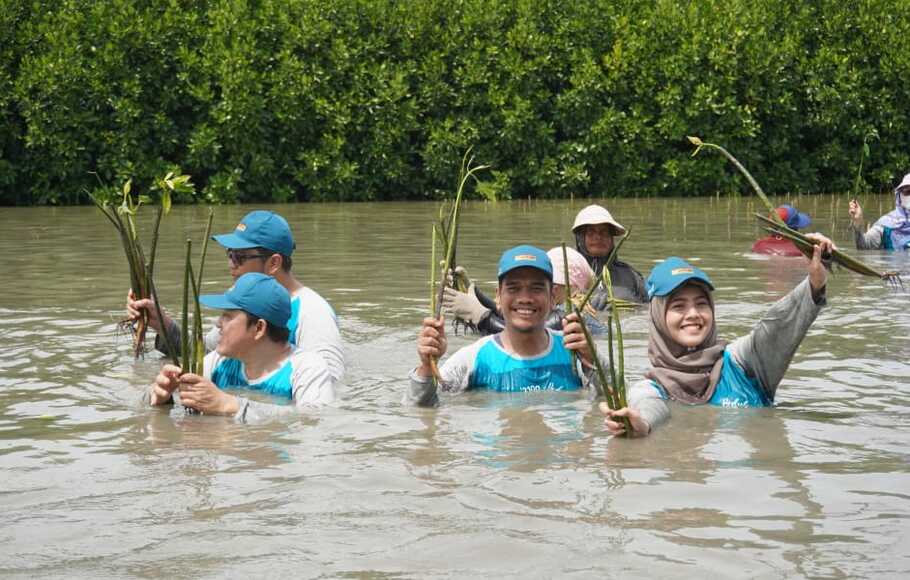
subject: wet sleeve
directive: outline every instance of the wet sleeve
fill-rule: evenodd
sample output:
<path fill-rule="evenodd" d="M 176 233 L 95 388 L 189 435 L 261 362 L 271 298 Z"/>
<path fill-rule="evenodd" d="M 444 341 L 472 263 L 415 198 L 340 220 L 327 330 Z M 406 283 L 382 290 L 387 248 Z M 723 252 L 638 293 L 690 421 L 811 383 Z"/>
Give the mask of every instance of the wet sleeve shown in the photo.
<path fill-rule="evenodd" d="M 736 340 L 728 347 L 731 354 L 748 375 L 757 378 L 766 395 L 773 401 L 777 388 L 785 373 L 798 347 L 826 301 L 824 288 L 817 303 L 813 298 L 808 276 L 789 293 L 774 304 L 758 322 L 749 334 Z"/>
<path fill-rule="evenodd" d="M 632 385 L 627 394 L 627 402 L 630 408 L 636 409 L 644 420 L 648 422 L 652 431 L 669 420 L 670 416 L 670 410 L 668 405 L 665 400 L 661 397 L 659 391 L 653 386 L 649 380 L 642 380 Z"/>
<path fill-rule="evenodd" d="M 171 343 L 178 353 L 180 352 L 182 343 L 181 338 L 181 326 L 171 318 L 171 324 L 167 327 L 166 331 Z M 160 352 L 168 356 L 171 354 L 167 352 L 167 343 L 161 333 L 157 333 L 155 339 L 155 349 Z"/>
<path fill-rule="evenodd" d="M 857 249 L 881 249 L 883 245 L 884 228 L 878 224 L 872 225 L 864 234 L 861 230 L 854 228 L 851 223 L 850 228 L 853 231 L 855 244 Z"/>
<path fill-rule="evenodd" d="M 244 397 L 238 397 L 240 408 L 234 417 L 236 421 L 249 423 L 262 421 L 316 409 L 335 402 L 336 394 L 333 379 L 325 362 L 319 354 L 301 351 L 293 355 L 292 392 L 293 404 L 283 405 L 250 400 Z"/>
<path fill-rule="evenodd" d="M 320 298 L 319 301 L 309 300 L 301 305 L 302 315 L 298 325 L 297 345 L 302 345 L 302 350 L 316 353 L 324 359 L 332 379 L 336 382 L 340 381 L 344 373 L 344 352 L 341 338 L 336 319 L 327 303 Z"/>
<path fill-rule="evenodd" d="M 443 390 L 452 393 L 458 393 L 466 391 L 469 386 L 473 362 L 477 349 L 471 346 L 459 350 L 441 365 L 439 369 L 443 384 Z M 419 377 L 414 368 L 409 372 L 409 384 L 403 398 L 403 404 L 428 407 L 438 405 L 438 390 L 431 377 Z"/>

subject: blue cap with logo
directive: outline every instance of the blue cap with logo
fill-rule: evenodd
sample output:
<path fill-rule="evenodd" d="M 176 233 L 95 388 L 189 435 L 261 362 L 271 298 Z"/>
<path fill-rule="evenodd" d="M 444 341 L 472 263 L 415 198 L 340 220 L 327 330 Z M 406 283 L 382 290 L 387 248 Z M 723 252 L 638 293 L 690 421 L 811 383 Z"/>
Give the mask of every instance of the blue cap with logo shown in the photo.
<path fill-rule="evenodd" d="M 291 315 L 291 306 L 289 292 L 272 277 L 262 273 L 252 272 L 240 276 L 229 290 L 223 294 L 211 295 L 203 295 L 199 297 L 200 303 L 211 308 L 226 310 L 242 310 L 280 328 L 286 327 Z"/>
<path fill-rule="evenodd" d="M 281 216 L 273 212 L 262 210 L 258 210 L 247 213 L 232 233 L 211 236 L 213 239 L 226 248 L 231 249 L 245 249 L 261 247 L 286 256 L 290 256 L 295 248 L 295 243 L 288 222 Z"/>
<path fill-rule="evenodd" d="M 551 282 L 553 278 L 552 264 L 546 253 L 542 250 L 530 245 L 519 245 L 504 252 L 499 262 L 498 271 L 498 278 L 500 282 L 507 273 L 517 268 L 526 267 L 531 267 L 543 271 Z"/>
<path fill-rule="evenodd" d="M 712 292 L 714 288 L 709 278 L 704 272 L 678 257 L 670 257 L 653 268 L 646 282 L 646 287 L 649 300 L 656 296 L 666 296 L 670 294 L 681 285 L 688 281 L 695 280 L 705 284 Z"/>

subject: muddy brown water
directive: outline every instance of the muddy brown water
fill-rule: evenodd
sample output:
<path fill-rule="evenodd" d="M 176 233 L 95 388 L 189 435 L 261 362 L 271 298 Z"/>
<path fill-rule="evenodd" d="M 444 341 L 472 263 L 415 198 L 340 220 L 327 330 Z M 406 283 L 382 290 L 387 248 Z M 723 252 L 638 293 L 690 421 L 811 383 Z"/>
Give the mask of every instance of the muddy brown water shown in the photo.
<path fill-rule="evenodd" d="M 688 578 L 707 572 L 715 577 L 814 578 L 907 577 L 910 562 L 910 296 L 846 272 L 830 277 L 829 304 L 809 332 L 780 388 L 774 409 L 675 408 L 671 422 L 644 440 L 611 440 L 587 400 L 545 392 L 507 398 L 483 392 L 445 399 L 439 409 L 414 409 L 399 403 L 409 368 L 416 363 L 414 336 L 428 304 L 429 223 L 439 206 L 427 203 L 268 206 L 289 218 L 298 242 L 294 270 L 333 304 L 340 318 L 348 363 L 339 406 L 292 420 L 256 425 L 141 407 L 139 397 L 161 363 L 156 355 L 133 361 L 128 338 L 117 332 L 129 279 L 112 227 L 92 208 L 3 208 L 0 212 L 0 252 L 5 266 L 0 284 L 0 574 L 15 577 L 351 577 L 384 578 L 495 577 L 625 577 Z M 748 254 L 757 232 L 752 199 L 716 199 L 609 200 L 609 208 L 634 231 L 621 256 L 645 273 L 661 258 L 675 254 L 695 261 L 715 280 L 720 332 L 727 339 L 743 334 L 768 306 L 805 276 L 803 259 L 769 259 Z M 492 292 L 499 252 L 516 243 L 532 242 L 545 248 L 570 240 L 570 224 L 584 202 L 510 202 L 465 207 L 458 258 L 482 287 Z M 202 236 L 205 209 L 177 207 L 164 223 L 157 280 L 164 305 L 179 309 L 184 238 Z M 845 248 L 849 248 L 843 196 L 793 199 Z M 627 370 L 634 380 L 646 369 L 647 314 L 639 310 L 624 316 Z M 225 259 L 215 246 L 204 291 L 221 292 L 230 284 Z M 879 268 L 910 272 L 908 254 L 852 251 Z M 250 207 L 217 207 L 214 231 L 228 231 Z M 867 198 L 868 216 L 888 209 L 890 197 Z M 453 349 L 474 339 L 460 336 L 451 340 Z"/>

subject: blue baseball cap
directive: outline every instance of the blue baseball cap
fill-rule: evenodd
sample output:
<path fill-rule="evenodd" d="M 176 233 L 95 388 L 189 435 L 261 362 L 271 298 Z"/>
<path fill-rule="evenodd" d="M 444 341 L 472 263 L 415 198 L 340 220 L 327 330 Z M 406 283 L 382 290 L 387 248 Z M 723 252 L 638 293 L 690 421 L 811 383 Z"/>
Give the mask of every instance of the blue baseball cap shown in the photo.
<path fill-rule="evenodd" d="M 286 327 L 291 315 L 291 306 L 289 292 L 272 277 L 258 272 L 251 272 L 240 276 L 229 290 L 223 294 L 209 295 L 203 295 L 199 297 L 200 303 L 211 308 L 226 310 L 242 310 L 280 328 Z"/>
<path fill-rule="evenodd" d="M 498 271 L 498 278 L 500 282 L 507 273 L 517 268 L 526 267 L 531 267 L 542 271 L 546 274 L 548 279 L 552 282 L 553 278 L 552 264 L 546 253 L 542 250 L 530 245 L 519 245 L 504 252 L 499 262 Z"/>
<path fill-rule="evenodd" d="M 777 215 L 791 228 L 798 229 L 804 228 L 811 224 L 811 219 L 807 214 L 800 212 L 795 208 L 787 203 L 776 208 Z"/>
<path fill-rule="evenodd" d="M 709 278 L 704 272 L 678 257 L 669 257 L 653 268 L 646 282 L 646 286 L 649 300 L 656 296 L 666 296 L 670 294 L 681 285 L 690 280 L 696 280 L 705 284 L 712 292 L 714 288 Z"/>
<path fill-rule="evenodd" d="M 288 222 L 281 216 L 273 212 L 262 210 L 256 210 L 247 214 L 231 233 L 211 236 L 213 239 L 226 248 L 231 249 L 245 249 L 261 247 L 286 256 L 290 256 L 295 248 L 295 243 Z"/>

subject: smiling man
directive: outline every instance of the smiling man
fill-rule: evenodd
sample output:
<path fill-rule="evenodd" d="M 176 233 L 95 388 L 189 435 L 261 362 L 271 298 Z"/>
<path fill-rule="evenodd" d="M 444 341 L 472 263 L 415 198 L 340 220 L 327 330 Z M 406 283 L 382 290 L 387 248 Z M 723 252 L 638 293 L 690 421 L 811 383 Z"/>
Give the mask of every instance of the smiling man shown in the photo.
<path fill-rule="evenodd" d="M 440 368 L 442 390 L 453 393 L 483 389 L 500 392 L 552 390 L 569 391 L 581 389 L 583 385 L 572 369 L 571 349 L 577 351 L 583 361 L 591 361 L 590 353 L 574 314 L 569 316 L 564 324 L 565 335 L 547 328 L 545 324 L 554 304 L 552 265 L 546 253 L 532 246 L 522 245 L 506 251 L 499 260 L 497 301 L 505 321 L 505 329 L 499 333 L 487 336 L 455 353 Z M 443 319 L 425 318 L 418 340 L 419 366 L 411 372 L 409 386 L 404 402 L 429 407 L 438 403 L 438 394 L 432 380 L 431 357 L 440 358 L 446 353 L 447 345 Z M 591 369 L 586 365 L 586 383 L 594 385 Z"/>
<path fill-rule="evenodd" d="M 226 249 L 230 274 L 235 281 L 244 274 L 254 272 L 271 276 L 288 291 L 291 297 L 291 315 L 287 323 L 291 345 L 298 349 L 315 352 L 324 358 L 334 381 L 340 380 L 344 371 L 343 350 L 335 313 L 326 300 L 295 277 L 291 271 L 291 256 L 296 247 L 288 222 L 281 216 L 271 211 L 257 210 L 247 214 L 232 232 L 211 237 Z M 127 304 L 128 316 L 133 320 L 138 318 L 142 310 L 148 311 L 149 325 L 160 334 L 162 328 L 167 328 L 172 342 L 179 350 L 180 326 L 165 314 L 163 326 L 159 321 L 152 299 L 134 300 L 131 291 Z M 206 336 L 206 350 L 213 350 L 219 339 L 219 330 L 216 326 Z M 164 351 L 161 339 L 156 337 L 156 349 Z"/>

